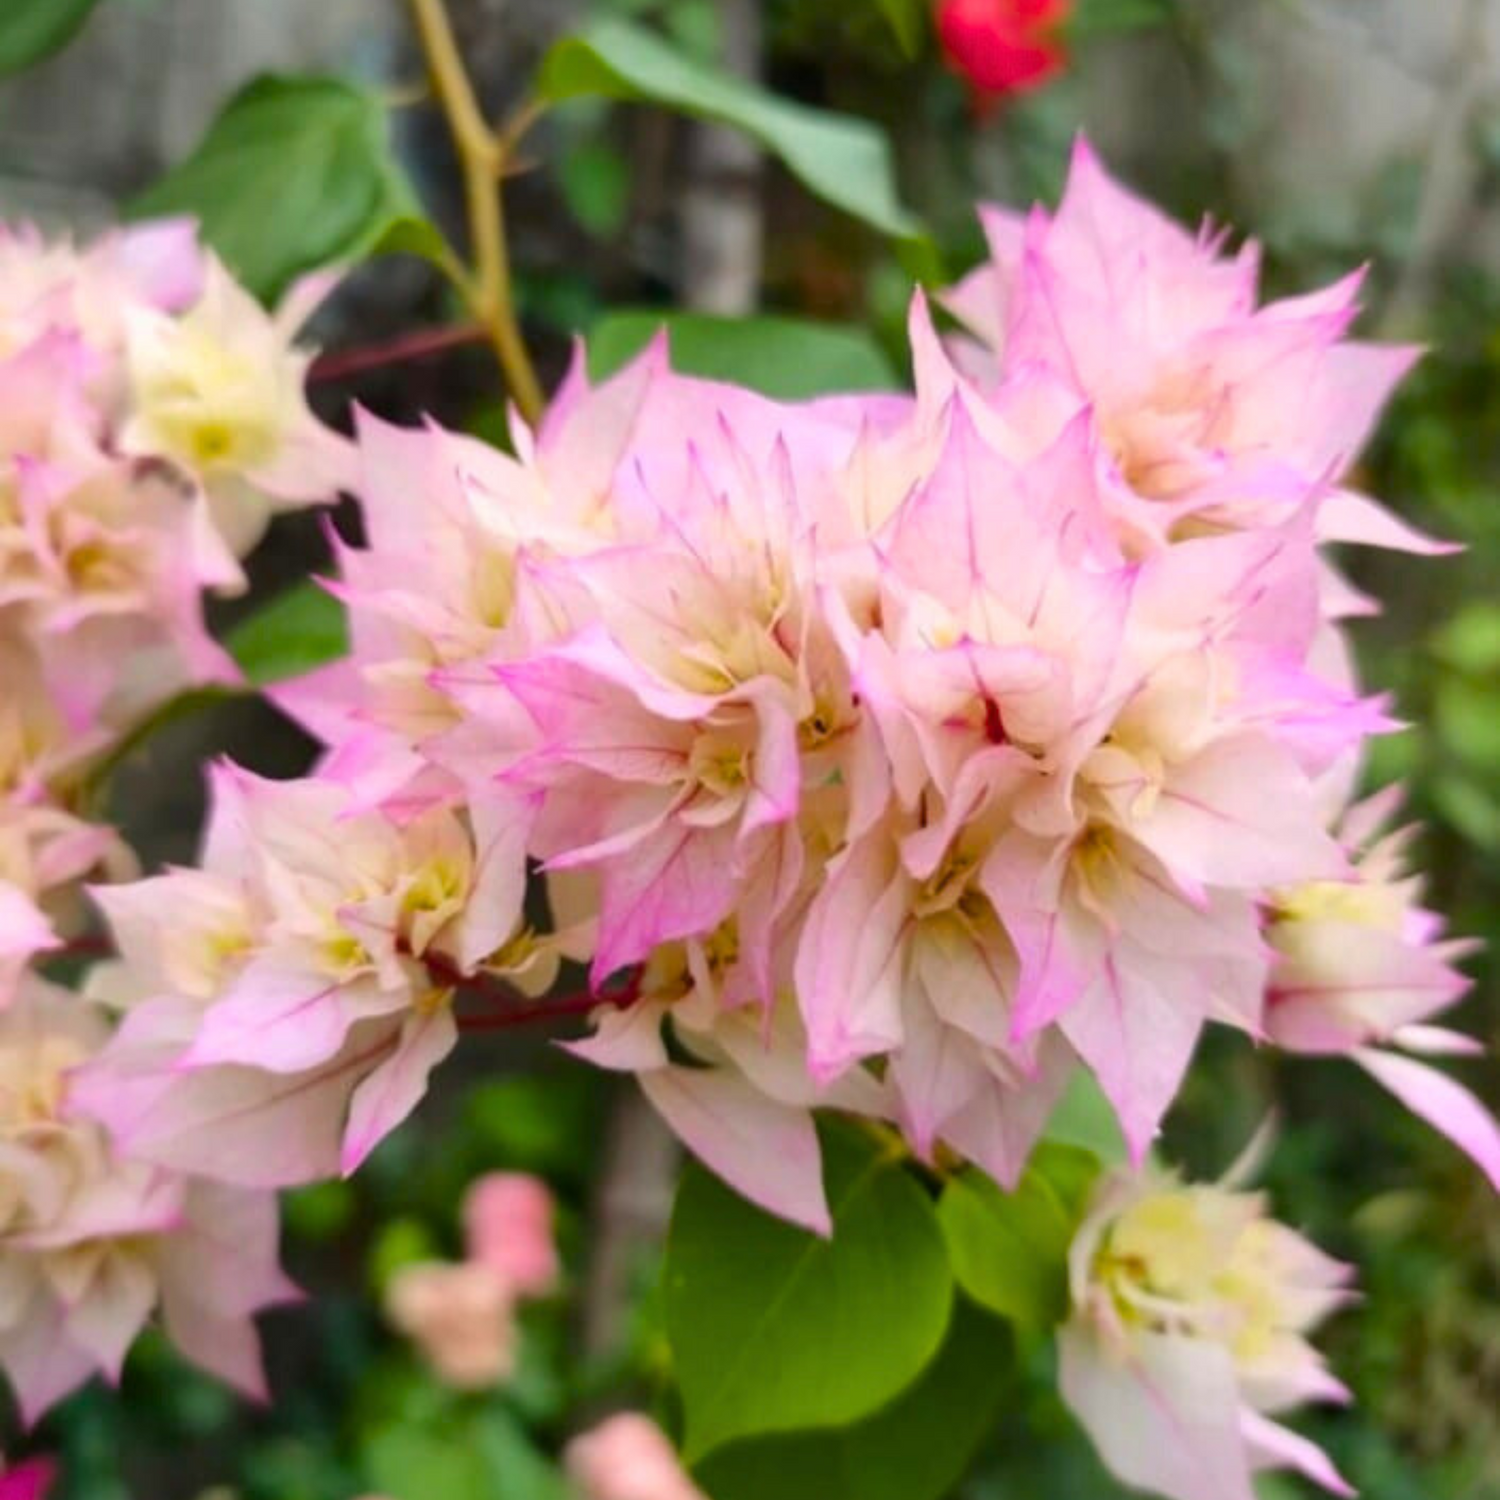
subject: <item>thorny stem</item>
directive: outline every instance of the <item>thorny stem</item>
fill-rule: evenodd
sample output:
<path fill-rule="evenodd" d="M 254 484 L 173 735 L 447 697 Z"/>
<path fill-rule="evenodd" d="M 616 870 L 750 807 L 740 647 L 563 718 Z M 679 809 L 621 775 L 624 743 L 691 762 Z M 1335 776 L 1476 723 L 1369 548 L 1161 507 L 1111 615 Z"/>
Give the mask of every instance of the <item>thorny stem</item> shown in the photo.
<path fill-rule="evenodd" d="M 536 420 L 545 404 L 540 384 L 521 334 L 514 308 L 501 186 L 519 141 L 536 114 L 536 105 L 527 105 L 509 127 L 497 133 L 485 122 L 460 54 L 444 0 L 408 0 L 429 70 L 461 163 L 474 264 L 471 272 L 457 279 L 458 289 L 492 344 L 518 410 L 529 423 Z"/>

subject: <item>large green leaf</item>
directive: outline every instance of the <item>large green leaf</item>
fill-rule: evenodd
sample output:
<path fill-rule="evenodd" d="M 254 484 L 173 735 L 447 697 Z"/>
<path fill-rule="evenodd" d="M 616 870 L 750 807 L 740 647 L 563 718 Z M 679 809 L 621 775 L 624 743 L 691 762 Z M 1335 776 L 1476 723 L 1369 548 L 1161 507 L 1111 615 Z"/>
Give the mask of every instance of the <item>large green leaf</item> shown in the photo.
<path fill-rule="evenodd" d="M 878 127 L 856 118 L 814 109 L 782 98 L 698 62 L 647 29 L 619 20 L 603 20 L 558 43 L 545 59 L 538 79 L 541 96 L 556 101 L 586 95 L 657 104 L 744 131 L 777 157 L 817 196 L 885 233 L 904 240 L 923 237 L 922 225 L 898 200 L 890 144 Z"/>
<path fill-rule="evenodd" d="M 333 263 L 355 259 L 381 248 L 441 256 L 441 237 L 421 216 L 413 192 L 390 152 L 385 109 L 373 93 L 337 78 L 318 76 L 267 76 L 253 81 L 228 102 L 195 151 L 128 206 L 133 217 L 188 213 L 199 219 L 204 236 L 254 294 L 272 300 L 298 274 Z"/>
<path fill-rule="evenodd" d="M 1090 1153 L 1068 1146 L 1043 1142 L 1016 1191 L 1007 1194 L 986 1174 L 972 1167 L 947 1183 L 937 1212 L 960 1287 L 979 1304 L 1012 1321 L 1022 1331 L 1042 1334 L 1064 1318 L 1068 1308 L 1067 1256 L 1088 1190 L 1099 1168 Z"/>
<path fill-rule="evenodd" d="M 230 630 L 224 644 L 252 687 L 261 687 L 302 674 L 348 653 L 347 619 L 343 605 L 314 583 L 308 581 L 289 588 Z"/>
<path fill-rule="evenodd" d="M 732 1444 L 709 1457 L 696 1472 L 705 1490 L 717 1500 L 929 1500 L 946 1494 L 965 1472 L 978 1446 L 995 1426 L 1013 1381 L 1011 1363 L 1013 1348 L 1008 1327 L 964 1299 L 958 1299 L 944 1347 L 915 1384 L 878 1412 L 851 1426 L 817 1433 L 802 1433 Z"/>
<path fill-rule="evenodd" d="M 660 328 L 668 332 L 673 367 L 683 373 L 733 382 L 782 400 L 797 400 L 834 392 L 895 389 L 899 383 L 895 370 L 874 338 L 861 328 L 788 317 L 764 316 L 738 319 L 699 314 L 631 310 L 608 313 L 595 324 L 588 337 L 589 369 L 594 379 L 604 378 L 640 352 Z"/>
<path fill-rule="evenodd" d="M 871 1140 L 844 1130 L 825 1134 L 825 1175 L 835 1226 L 831 1240 L 821 1239 L 752 1207 L 700 1167 L 690 1166 L 683 1178 L 672 1218 L 665 1271 L 665 1320 L 685 1412 L 685 1454 L 691 1463 L 736 1437 L 847 1425 L 873 1412 L 911 1384 L 936 1354 L 948 1323 L 954 1283 L 930 1200 L 915 1179 Z"/>
<path fill-rule="evenodd" d="M 83 25 L 99 0 L 4 0 L 0 5 L 0 77 L 23 70 L 63 47 Z"/>

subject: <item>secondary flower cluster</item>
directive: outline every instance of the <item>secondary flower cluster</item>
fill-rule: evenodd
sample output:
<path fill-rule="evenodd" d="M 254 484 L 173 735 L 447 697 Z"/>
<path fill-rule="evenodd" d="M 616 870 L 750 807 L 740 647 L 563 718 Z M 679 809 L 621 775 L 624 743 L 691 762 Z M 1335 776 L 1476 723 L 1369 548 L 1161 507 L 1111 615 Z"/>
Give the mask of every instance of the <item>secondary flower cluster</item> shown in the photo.
<path fill-rule="evenodd" d="M 295 1291 L 277 1269 L 277 1218 L 274 1198 L 177 1173 L 115 1153 L 99 1124 L 73 1116 L 66 1107 L 68 1073 L 94 1055 L 110 1034 L 110 1019 L 99 1005 L 28 975 L 0 1019 L 0 1317 L 0 1363 L 13 1385 L 24 1420 L 31 1421 L 96 1372 L 117 1380 L 126 1352 L 152 1313 L 160 1309 L 168 1336 L 185 1356 L 251 1394 L 263 1391 L 253 1314 L 267 1306 L 295 1299 Z"/>
<path fill-rule="evenodd" d="M 108 236 L 86 249 L 45 242 L 29 230 L 0 228 L 0 682 L 0 1004 L 32 956 L 56 944 L 56 921 L 67 921 L 67 887 L 119 854 L 109 833 L 75 816 L 79 778 L 153 706 L 186 686 L 235 679 L 235 669 L 202 623 L 202 590 L 233 591 L 245 585 L 238 561 L 258 537 L 271 510 L 331 498 L 346 467 L 347 444 L 315 422 L 301 394 L 306 358 L 291 348 L 291 335 L 320 292 L 312 283 L 296 291 L 277 319 L 270 319 L 197 241 L 191 223 L 167 221 Z"/>
<path fill-rule="evenodd" d="M 30 1417 L 98 1369 L 112 1376 L 147 1316 L 160 1305 L 170 1334 L 187 1355 L 252 1390 L 260 1380 L 250 1313 L 288 1293 L 276 1270 L 274 1202 L 115 1153 L 98 1124 L 67 1113 L 65 1073 L 92 1058 L 112 1032 L 107 1011 L 45 983 L 32 968 L 84 925 L 80 881 L 132 874 L 129 851 L 90 815 L 87 776 L 154 706 L 182 688 L 238 675 L 202 622 L 202 591 L 243 588 L 239 562 L 274 509 L 333 497 L 348 445 L 314 421 L 301 393 L 306 359 L 290 342 L 318 289 L 304 286 L 272 320 L 198 243 L 191 223 L 162 222 L 111 235 L 86 248 L 47 243 L 30 230 L 0 228 L 0 1141 L 0 1357 Z"/>
<path fill-rule="evenodd" d="M 1412 352 L 1349 341 L 1358 281 L 1258 308 L 1254 251 L 1187 233 L 1115 185 L 1082 146 L 1058 213 L 985 214 L 994 258 L 946 299 L 968 331 L 944 346 L 920 298 L 911 321 L 916 397 L 843 397 L 792 405 L 672 373 L 662 343 L 601 385 L 576 368 L 536 433 L 517 426 L 514 457 L 434 427 L 405 432 L 364 417 L 357 433 L 367 544 L 340 547 L 338 593 L 351 613 L 352 654 L 278 697 L 329 748 L 314 777 L 279 785 L 220 770 L 202 867 L 101 893 L 123 960 L 97 983 L 131 1008 L 117 1038 L 83 1075 L 75 1094 L 133 1155 L 247 1185 L 285 1184 L 351 1168 L 413 1108 L 477 1000 L 481 1025 L 521 1018 L 567 960 L 586 961 L 596 1029 L 574 1051 L 633 1074 L 690 1148 L 760 1205 L 819 1231 L 829 1226 L 811 1109 L 826 1105 L 894 1120 L 924 1157 L 945 1149 L 1013 1184 L 1069 1077 L 1089 1070 L 1143 1157 L 1210 1020 L 1297 1050 L 1349 1053 L 1500 1177 L 1500 1132 L 1459 1085 L 1379 1044 L 1430 1050 L 1458 1045 L 1424 1023 L 1464 988 L 1388 841 L 1369 845 L 1386 805 L 1346 810 L 1362 742 L 1391 724 L 1355 684 L 1338 622 L 1371 606 L 1339 577 L 1321 545 L 1334 540 L 1439 550 L 1346 484 L 1352 461 Z M 527 871 L 541 868 L 547 901 L 526 902 Z"/>
<path fill-rule="evenodd" d="M 1253 1472 L 1262 1468 L 1291 1467 L 1340 1496 L 1354 1494 L 1318 1447 L 1270 1418 L 1307 1400 L 1344 1402 L 1349 1396 L 1303 1335 L 1348 1299 L 1349 1268 L 1331 1260 L 1296 1233 L 1267 1218 L 1260 1195 L 1236 1190 L 1242 1171 L 1231 1171 L 1224 1184 L 1186 1186 L 1154 1167 L 1140 1174 L 1114 1173 L 1100 1183 L 1070 1252 L 1073 1316 L 1060 1335 L 1059 1388 L 1112 1470 L 1127 1483 L 1179 1500 L 1254 1500 Z"/>
<path fill-rule="evenodd" d="M 556 1292 L 562 1274 L 554 1234 L 555 1205 L 544 1181 L 525 1174 L 496 1172 L 485 1175 L 471 1186 L 464 1201 L 465 1259 L 459 1262 L 423 1261 L 399 1268 L 385 1291 L 386 1314 L 393 1325 L 416 1343 L 439 1378 L 457 1389 L 481 1389 L 510 1379 L 515 1374 L 519 1328 L 516 1315 L 520 1303 Z"/>

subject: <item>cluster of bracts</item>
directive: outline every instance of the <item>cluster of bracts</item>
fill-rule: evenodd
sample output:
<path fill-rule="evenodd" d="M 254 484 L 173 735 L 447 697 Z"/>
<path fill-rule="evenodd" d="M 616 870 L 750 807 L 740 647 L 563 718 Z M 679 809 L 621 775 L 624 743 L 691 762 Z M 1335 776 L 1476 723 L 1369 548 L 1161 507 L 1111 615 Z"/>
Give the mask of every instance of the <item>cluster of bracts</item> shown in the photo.
<path fill-rule="evenodd" d="M 110 1373 L 153 1306 L 191 1357 L 253 1384 L 252 1310 L 279 1297 L 270 1189 L 350 1171 L 411 1111 L 464 1028 L 539 1016 L 563 965 L 583 965 L 592 1030 L 572 1051 L 631 1074 L 691 1150 L 756 1204 L 820 1233 L 830 1228 L 812 1112 L 825 1107 L 885 1121 L 926 1161 L 965 1160 L 1014 1185 L 1069 1080 L 1087 1071 L 1112 1106 L 1139 1169 L 1105 1179 L 1074 1249 L 1072 1318 L 1061 1339 L 1064 1391 L 1119 1474 L 1172 1496 L 1248 1500 L 1253 1467 L 1287 1462 L 1338 1488 L 1327 1460 L 1267 1414 L 1341 1392 L 1302 1335 L 1344 1296 L 1345 1274 L 1235 1187 L 1183 1187 L 1143 1161 L 1209 1021 L 1292 1052 L 1347 1055 L 1500 1178 L 1500 1133 L 1470 1094 L 1413 1055 L 1470 1048 L 1430 1021 L 1463 993 L 1456 957 L 1404 868 L 1394 791 L 1355 801 L 1362 744 L 1395 726 L 1355 680 L 1341 624 L 1374 606 L 1337 573 L 1327 543 L 1442 551 L 1350 486 L 1349 468 L 1413 351 L 1350 341 L 1359 280 L 1258 307 L 1256 251 L 1186 232 L 1114 184 L 1082 145 L 1057 213 L 983 211 L 992 258 L 941 300 L 946 336 L 920 297 L 910 319 L 915 397 L 848 395 L 793 405 L 674 373 L 660 344 L 602 385 L 575 369 L 535 432 L 514 423 L 514 455 L 436 428 L 398 430 L 361 414 L 350 446 L 310 418 L 289 337 L 305 301 L 270 321 L 176 225 L 154 226 L 75 254 L 14 237 L 1 244 L 0 635 L 7 679 L 0 725 L 0 1101 L 5 1141 L 0 1358 L 33 1415 L 96 1369 Z M 273 510 L 343 489 L 361 500 L 367 541 L 336 550 L 351 653 L 275 695 L 328 749 L 307 779 L 275 783 L 220 765 L 200 865 L 133 881 L 110 834 L 85 821 L 88 771 L 163 693 L 231 670 L 201 625 L 200 590 L 235 587 L 240 555 Z M 84 879 L 116 951 L 70 996 L 33 973 L 77 925 Z M 1163 1438 L 1181 1406 L 1201 1441 Z"/>

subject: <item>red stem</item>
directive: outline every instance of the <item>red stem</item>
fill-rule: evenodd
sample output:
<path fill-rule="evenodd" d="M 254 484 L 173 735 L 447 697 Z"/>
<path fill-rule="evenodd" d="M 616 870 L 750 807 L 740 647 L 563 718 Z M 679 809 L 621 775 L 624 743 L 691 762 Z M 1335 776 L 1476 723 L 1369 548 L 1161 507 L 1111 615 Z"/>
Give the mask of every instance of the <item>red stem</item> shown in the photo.
<path fill-rule="evenodd" d="M 308 378 L 311 383 L 322 383 L 350 377 L 364 372 L 431 356 L 458 347 L 484 343 L 489 335 L 478 324 L 460 324 L 449 326 L 416 330 L 379 344 L 364 346 L 321 354 L 312 364 Z"/>
<path fill-rule="evenodd" d="M 578 994 L 545 1001 L 540 1001 L 485 1015 L 460 1016 L 457 1022 L 461 1032 L 480 1032 L 504 1030 L 536 1022 L 589 1014 L 601 1006 L 615 1005 L 621 1007 L 628 1002 L 621 998 L 588 994 Z"/>
<path fill-rule="evenodd" d="M 41 962 L 78 958 L 103 959 L 113 957 L 116 951 L 113 943 L 107 936 L 100 934 L 90 934 L 69 940 L 59 947 L 39 952 L 36 956 L 36 961 Z"/>
<path fill-rule="evenodd" d="M 602 1005 L 625 1009 L 640 997 L 640 973 L 633 973 L 626 984 L 614 992 L 577 994 L 546 1000 L 531 1000 L 493 976 L 485 974 L 466 975 L 439 955 L 430 953 L 423 956 L 422 961 L 432 978 L 443 987 L 482 999 L 494 1008 L 489 1014 L 459 1016 L 459 1030 L 478 1032 L 508 1029 L 536 1022 L 586 1015 Z"/>
<path fill-rule="evenodd" d="M 483 1000 L 495 1009 L 485 1014 L 458 1017 L 459 1030 L 477 1032 L 508 1029 L 533 1023 L 586 1015 L 601 1006 L 628 1009 L 640 996 L 640 974 L 633 973 L 627 983 L 614 992 L 573 994 L 548 1000 L 531 1000 L 490 974 L 466 975 L 440 955 L 428 953 L 421 960 L 433 980 L 442 987 Z M 42 959 L 110 957 L 115 951 L 112 943 L 101 933 L 74 939 L 62 947 L 38 956 Z"/>

